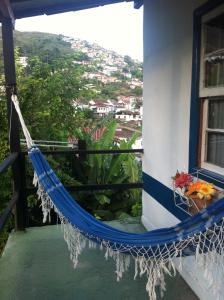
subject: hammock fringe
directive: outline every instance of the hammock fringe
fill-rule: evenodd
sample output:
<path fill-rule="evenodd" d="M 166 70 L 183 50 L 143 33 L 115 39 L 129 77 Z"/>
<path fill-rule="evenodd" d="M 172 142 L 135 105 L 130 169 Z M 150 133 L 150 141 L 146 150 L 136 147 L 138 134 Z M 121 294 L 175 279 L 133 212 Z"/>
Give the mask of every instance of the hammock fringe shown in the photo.
<path fill-rule="evenodd" d="M 121 279 L 123 274 L 128 268 L 130 264 L 130 258 L 133 257 L 135 264 L 135 271 L 134 278 L 145 274 L 147 278 L 146 288 L 150 300 L 156 300 L 156 285 L 160 287 L 161 296 L 165 291 L 165 275 L 175 276 L 176 272 L 176 267 L 174 263 L 178 257 L 179 261 L 177 269 L 181 270 L 184 256 L 195 255 L 195 266 L 204 271 L 204 276 L 212 288 L 214 299 L 221 300 L 224 281 L 224 199 L 212 204 L 196 215 L 180 223 L 173 227 L 156 230 L 139 235 L 129 234 L 119 231 L 99 222 L 81 208 L 71 197 L 53 171 L 40 151 L 34 144 L 20 110 L 19 103 L 16 95 L 12 95 L 12 101 L 18 114 L 29 151 L 29 156 L 35 169 L 34 183 L 38 188 L 37 193 L 40 200 L 43 213 L 43 222 L 50 220 L 50 212 L 53 208 L 60 220 L 64 233 L 64 238 L 67 243 L 73 265 L 77 267 L 79 256 L 87 245 L 91 248 L 95 248 L 98 245 L 101 250 L 105 250 L 105 259 L 111 258 L 115 260 L 117 280 Z"/>
<path fill-rule="evenodd" d="M 214 299 L 221 300 L 221 289 L 223 285 L 224 271 L 224 252 L 223 248 L 224 242 L 224 218 L 221 225 L 215 225 L 213 230 L 207 228 L 206 232 L 193 235 L 187 239 L 181 240 L 177 243 L 173 243 L 172 246 L 165 244 L 162 250 L 159 246 L 154 250 L 151 246 L 151 257 L 143 247 L 139 254 L 133 255 L 130 247 L 125 249 L 131 254 L 127 255 L 123 248 L 117 247 L 110 242 L 105 240 L 99 240 L 96 236 L 91 236 L 81 231 L 67 220 L 60 212 L 54 204 L 49 195 L 45 192 L 38 179 L 38 177 L 35 172 L 33 182 L 37 189 L 37 195 L 41 202 L 41 206 L 43 214 L 43 222 L 50 221 L 50 213 L 52 208 L 58 216 L 64 233 L 64 240 L 66 241 L 70 254 L 70 258 L 75 269 L 78 264 L 79 256 L 87 246 L 94 249 L 98 247 L 100 250 L 105 251 L 104 259 L 112 258 L 115 262 L 115 271 L 118 283 L 124 274 L 128 269 L 130 265 L 132 256 L 134 262 L 135 270 L 134 275 L 134 279 L 140 276 L 146 275 L 147 279 L 146 286 L 146 290 L 150 300 L 157 300 L 156 287 L 159 286 L 161 298 L 166 291 L 165 276 L 167 274 L 172 277 L 176 277 L 176 271 L 182 272 L 183 266 L 183 254 L 190 244 L 196 246 L 195 257 L 195 262 L 198 268 L 204 271 L 204 276 L 208 283 L 212 288 Z M 175 266 L 174 262 L 178 257 L 179 262 Z M 211 239 L 209 245 L 205 242 L 208 242 L 208 236 Z"/>

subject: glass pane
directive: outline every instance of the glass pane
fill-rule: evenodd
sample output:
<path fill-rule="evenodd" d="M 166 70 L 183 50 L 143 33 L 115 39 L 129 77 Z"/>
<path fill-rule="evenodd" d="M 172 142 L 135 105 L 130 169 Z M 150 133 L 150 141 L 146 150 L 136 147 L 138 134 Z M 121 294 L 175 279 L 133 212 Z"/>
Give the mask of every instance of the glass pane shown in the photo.
<path fill-rule="evenodd" d="M 218 16 L 212 19 L 204 24 L 204 37 L 205 37 L 204 41 L 205 55 L 204 59 L 205 63 L 205 87 L 219 87 L 224 86 L 224 15 L 223 13 Z"/>
<path fill-rule="evenodd" d="M 207 137 L 207 162 L 208 162 L 221 167 L 224 168 L 224 134 L 220 133 L 214 133 L 208 132 Z"/>
<path fill-rule="evenodd" d="M 208 128 L 215 129 L 224 129 L 224 98 L 223 98 L 219 100 L 209 100 L 208 115 Z"/>

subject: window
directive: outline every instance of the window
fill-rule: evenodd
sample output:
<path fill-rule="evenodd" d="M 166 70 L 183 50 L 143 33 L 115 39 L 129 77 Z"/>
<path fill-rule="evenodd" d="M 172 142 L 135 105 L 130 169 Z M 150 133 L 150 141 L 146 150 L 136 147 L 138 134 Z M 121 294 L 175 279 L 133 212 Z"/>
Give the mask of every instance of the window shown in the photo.
<path fill-rule="evenodd" d="M 202 23 L 201 52 L 200 81 L 200 86 L 199 95 L 202 102 L 202 110 L 203 112 L 201 138 L 201 167 L 223 175 L 224 175 L 224 5 L 222 5 L 202 17 Z"/>

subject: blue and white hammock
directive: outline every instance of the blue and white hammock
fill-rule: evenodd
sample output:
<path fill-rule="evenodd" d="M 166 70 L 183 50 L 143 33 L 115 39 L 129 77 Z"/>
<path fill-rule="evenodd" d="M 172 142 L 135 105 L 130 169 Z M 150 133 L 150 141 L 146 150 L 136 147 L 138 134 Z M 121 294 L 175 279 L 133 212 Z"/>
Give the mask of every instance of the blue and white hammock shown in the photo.
<path fill-rule="evenodd" d="M 175 276 L 176 272 L 176 267 L 181 270 L 183 256 L 195 255 L 195 263 L 203 267 L 206 277 L 212 285 L 215 299 L 219 299 L 219 292 L 224 283 L 224 200 L 223 198 L 197 214 L 172 227 L 155 230 L 139 234 L 125 232 L 111 227 L 99 221 L 83 209 L 79 205 L 70 195 L 51 168 L 40 150 L 34 145 L 24 121 L 18 103 L 17 97 L 13 94 L 12 99 L 19 117 L 26 140 L 28 148 L 29 157 L 33 165 L 35 171 L 34 182 L 38 189 L 37 193 L 41 202 L 42 209 L 45 223 L 52 208 L 58 214 L 64 231 L 64 238 L 67 243 L 71 259 L 76 268 L 79 256 L 88 243 L 90 248 L 99 245 L 100 249 L 105 251 L 105 258 L 112 257 L 116 263 L 116 269 L 117 281 L 121 278 L 123 273 L 128 269 L 131 257 L 135 260 L 135 271 L 134 278 L 139 275 L 146 274 L 147 278 L 146 289 L 149 295 L 150 300 L 156 300 L 156 293 L 155 288 L 159 284 L 162 295 L 165 290 L 164 274 Z"/>

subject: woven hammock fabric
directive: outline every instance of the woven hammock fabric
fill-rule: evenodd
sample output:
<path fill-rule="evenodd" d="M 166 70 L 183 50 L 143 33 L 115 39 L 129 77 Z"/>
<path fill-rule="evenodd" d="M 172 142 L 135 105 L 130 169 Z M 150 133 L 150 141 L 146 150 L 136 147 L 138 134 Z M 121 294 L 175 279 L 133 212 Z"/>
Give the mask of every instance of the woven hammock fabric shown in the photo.
<path fill-rule="evenodd" d="M 128 233 L 111 227 L 99 221 L 79 206 L 77 202 L 71 197 L 47 162 L 40 150 L 36 147 L 32 147 L 29 151 L 29 156 L 36 173 L 36 183 L 38 183 L 38 193 L 42 202 L 42 206 L 45 222 L 50 213 L 50 211 L 53 207 L 59 216 L 64 227 L 65 239 L 71 254 L 71 258 L 75 267 L 77 266 L 79 255 L 86 245 L 86 237 L 90 241 L 89 246 L 92 247 L 97 244 L 106 251 L 106 257 L 111 256 L 116 262 L 116 270 L 118 281 L 122 276 L 123 272 L 127 270 L 129 263 L 129 256 L 123 254 L 128 254 L 134 258 L 136 269 L 136 275 L 146 273 L 148 280 L 146 288 L 149 294 L 150 299 L 156 299 L 155 287 L 158 283 L 163 291 L 165 290 L 164 273 L 175 274 L 173 259 L 196 254 L 199 262 L 202 256 L 209 281 L 213 283 L 211 272 L 215 262 L 223 265 L 224 231 L 224 223 L 223 219 L 224 213 L 224 199 L 218 201 L 204 210 L 173 227 L 155 230 L 140 234 Z M 219 275 L 223 277 L 223 266 Z"/>
<path fill-rule="evenodd" d="M 122 277 L 123 272 L 127 270 L 130 263 L 130 258 L 133 257 L 135 264 L 135 276 L 146 274 L 147 278 L 146 289 L 149 295 L 150 300 L 156 300 L 156 285 L 160 285 L 161 295 L 165 290 L 164 274 L 168 274 L 172 276 L 175 275 L 176 269 L 174 262 L 178 259 L 179 267 L 181 269 L 182 261 L 182 257 L 191 255 L 195 255 L 198 266 L 202 265 L 205 272 L 205 276 L 212 286 L 215 299 L 221 299 L 220 292 L 221 288 L 224 284 L 224 199 L 219 200 L 197 214 L 172 227 L 155 230 L 139 234 L 124 232 L 109 226 L 96 219 L 81 207 L 69 194 L 52 169 L 39 149 L 33 143 L 27 128 L 22 117 L 16 96 L 12 98 L 18 113 L 29 150 L 29 157 L 33 165 L 35 172 L 34 184 L 38 187 L 38 195 L 40 199 L 45 222 L 50 213 L 53 208 L 60 218 L 61 223 L 64 229 L 64 237 L 67 243 L 74 266 L 75 268 L 78 262 L 78 258 L 82 251 L 86 246 L 88 241 L 89 247 L 95 247 L 99 245 L 100 249 L 105 251 L 105 258 L 112 257 L 116 263 L 116 267 L 117 281 Z M 166 201 L 172 201 L 170 198 Z"/>

